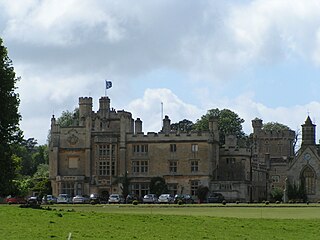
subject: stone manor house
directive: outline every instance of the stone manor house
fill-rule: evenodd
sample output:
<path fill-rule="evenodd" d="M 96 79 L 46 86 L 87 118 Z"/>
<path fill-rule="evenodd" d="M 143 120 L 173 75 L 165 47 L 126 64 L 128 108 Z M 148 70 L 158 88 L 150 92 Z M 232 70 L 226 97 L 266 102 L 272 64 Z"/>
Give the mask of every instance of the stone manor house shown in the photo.
<path fill-rule="evenodd" d="M 123 110 L 116 110 L 110 107 L 110 100 L 107 96 L 99 98 L 99 108 L 97 112 L 92 110 L 93 102 L 92 97 L 79 97 L 79 118 L 72 127 L 59 127 L 54 116 L 51 120 L 51 137 L 49 159 L 50 177 L 54 196 L 64 192 L 72 195 L 97 193 L 102 194 L 121 193 L 121 185 L 116 180 L 126 174 L 130 179 L 130 191 L 139 196 L 149 193 L 149 186 L 151 178 L 160 176 L 164 178 L 171 194 L 186 193 L 195 195 L 199 186 L 206 186 L 213 192 L 221 192 L 228 201 L 259 201 L 269 199 L 269 194 L 272 188 L 285 189 L 288 183 L 300 185 L 303 180 L 306 193 L 310 201 L 320 200 L 320 162 L 319 149 L 315 142 L 315 126 L 308 117 L 302 127 L 302 144 L 300 149 L 295 155 L 294 148 L 295 131 L 287 130 L 275 132 L 262 130 L 263 123 L 261 119 L 252 120 L 253 131 L 252 135 L 253 143 L 248 147 L 239 147 L 237 139 L 233 136 L 226 136 L 225 146 L 219 146 L 219 135 L 217 119 L 213 118 L 209 120 L 209 131 L 203 132 L 187 132 L 172 131 L 170 127 L 170 120 L 167 115 L 163 120 L 163 126 L 160 132 L 143 133 L 142 122 L 139 118 L 134 120 L 131 113 Z"/>

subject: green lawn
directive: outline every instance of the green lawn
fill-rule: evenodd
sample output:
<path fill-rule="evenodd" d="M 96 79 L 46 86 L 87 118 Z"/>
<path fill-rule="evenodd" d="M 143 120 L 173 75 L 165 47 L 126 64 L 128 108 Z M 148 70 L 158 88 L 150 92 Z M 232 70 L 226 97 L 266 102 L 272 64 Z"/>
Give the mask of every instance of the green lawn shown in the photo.
<path fill-rule="evenodd" d="M 202 239 L 319 239 L 320 219 L 320 207 L 208 207 L 204 205 L 197 205 L 190 207 L 169 207 L 163 206 L 159 207 L 155 205 L 150 206 L 140 205 L 136 206 L 116 205 L 102 205 L 90 206 L 86 205 L 52 206 L 56 210 L 42 210 L 21 208 L 14 206 L 0 205 L 0 239 L 67 239 L 70 232 L 73 239 Z"/>

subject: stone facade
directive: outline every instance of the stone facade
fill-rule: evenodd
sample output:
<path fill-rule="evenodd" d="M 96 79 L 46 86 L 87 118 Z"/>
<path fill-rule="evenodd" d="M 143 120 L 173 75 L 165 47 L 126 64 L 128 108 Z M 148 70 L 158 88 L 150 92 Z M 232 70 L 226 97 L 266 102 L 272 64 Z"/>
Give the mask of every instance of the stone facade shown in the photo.
<path fill-rule="evenodd" d="M 319 159 L 315 145 L 308 142 L 300 151 L 297 157 L 294 156 L 293 143 L 295 135 L 294 131 L 267 132 L 262 130 L 262 120 L 258 119 L 253 120 L 252 144 L 247 147 L 240 147 L 236 138 L 232 136 L 227 136 L 225 146 L 219 146 L 219 135 L 217 119 L 213 118 L 209 120 L 209 132 L 183 132 L 170 130 L 170 120 L 167 115 L 163 120 L 163 128 L 159 133 L 151 132 L 144 134 L 141 121 L 138 117 L 135 121 L 130 113 L 123 110 L 117 111 L 110 107 L 110 100 L 107 96 L 100 98 L 98 112 L 92 110 L 92 97 L 80 97 L 79 102 L 79 119 L 74 120 L 74 125 L 69 127 L 62 127 L 57 124 L 54 115 L 51 120 L 51 136 L 49 160 L 50 178 L 54 195 L 67 192 L 71 195 L 97 193 L 104 195 L 121 192 L 121 185 L 117 180 L 126 175 L 130 178 L 130 192 L 142 196 L 149 192 L 149 184 L 152 177 L 163 177 L 168 185 L 170 193 L 187 193 L 195 195 L 197 189 L 200 185 L 209 187 L 210 191 L 221 192 L 229 201 L 259 201 L 268 199 L 271 188 L 285 188 L 285 179 L 290 177 L 290 181 L 298 181 L 296 173 L 305 171 L 306 175 L 317 172 L 319 167 L 316 163 Z M 298 164 L 308 151 L 311 156 L 308 164 Z M 312 132 L 309 127 L 308 133 Z"/>

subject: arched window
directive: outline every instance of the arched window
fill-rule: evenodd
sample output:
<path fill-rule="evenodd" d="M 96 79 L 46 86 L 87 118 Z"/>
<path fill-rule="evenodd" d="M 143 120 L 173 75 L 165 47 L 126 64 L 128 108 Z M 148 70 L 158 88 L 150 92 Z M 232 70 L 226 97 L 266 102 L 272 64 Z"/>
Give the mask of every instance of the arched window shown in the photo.
<path fill-rule="evenodd" d="M 306 167 L 302 172 L 301 177 L 303 178 L 301 179 L 304 183 L 305 189 L 305 193 L 309 195 L 310 194 L 315 194 L 315 176 L 314 172 L 311 167 Z"/>

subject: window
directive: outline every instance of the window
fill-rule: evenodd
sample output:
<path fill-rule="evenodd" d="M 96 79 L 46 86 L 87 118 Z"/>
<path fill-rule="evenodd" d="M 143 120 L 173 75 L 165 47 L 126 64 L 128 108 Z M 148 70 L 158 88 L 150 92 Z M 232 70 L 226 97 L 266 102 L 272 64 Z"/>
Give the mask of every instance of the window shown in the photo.
<path fill-rule="evenodd" d="M 144 144 L 146 145 L 133 145 L 133 151 L 135 155 L 146 155 L 148 152 L 148 145 Z"/>
<path fill-rule="evenodd" d="M 170 161 L 169 164 L 169 172 L 172 173 L 177 173 L 177 161 Z"/>
<path fill-rule="evenodd" d="M 191 182 L 190 180 L 190 185 L 191 195 L 195 196 L 197 194 L 197 190 L 199 185 L 199 180 L 192 180 Z"/>
<path fill-rule="evenodd" d="M 198 172 L 199 168 L 198 170 L 198 161 L 191 161 L 191 172 Z"/>
<path fill-rule="evenodd" d="M 141 166 L 141 173 L 147 173 L 148 171 L 148 161 L 141 161 L 140 168 Z"/>
<path fill-rule="evenodd" d="M 132 161 L 132 171 L 134 174 L 143 173 L 148 173 L 148 161 L 144 160 L 136 160 Z"/>
<path fill-rule="evenodd" d="M 134 183 L 130 186 L 132 186 L 131 192 L 136 195 L 139 196 L 143 197 L 144 195 L 148 194 L 149 188 L 149 184 L 147 183 Z"/>
<path fill-rule="evenodd" d="M 315 176 L 314 171 L 309 167 L 307 167 L 303 170 L 302 175 L 302 181 L 304 182 L 305 188 L 305 193 L 308 194 L 315 194 Z"/>
<path fill-rule="evenodd" d="M 226 158 L 226 164 L 235 164 L 236 160 L 235 162 L 235 158 Z"/>
<path fill-rule="evenodd" d="M 191 147 L 192 157 L 195 158 L 197 157 L 198 149 L 198 144 L 192 144 Z"/>
<path fill-rule="evenodd" d="M 69 166 L 67 167 L 75 169 L 78 168 L 78 164 L 79 158 L 77 157 L 69 157 L 68 160 L 69 165 L 68 163 Z"/>
<path fill-rule="evenodd" d="M 99 164 L 99 175 L 102 176 L 106 176 L 107 174 L 107 162 L 105 161 L 100 161 Z"/>
<path fill-rule="evenodd" d="M 170 152 L 176 152 L 177 149 L 176 144 L 170 144 Z"/>
<path fill-rule="evenodd" d="M 61 184 L 61 188 L 59 193 L 62 193 L 67 194 L 71 196 L 75 195 L 74 194 L 74 187 L 75 183 L 72 181 L 68 182 L 62 182 Z"/>
<path fill-rule="evenodd" d="M 116 175 L 116 145 L 114 144 L 100 144 L 102 145 L 98 145 L 98 158 L 97 167 L 98 175 L 103 176 L 112 176 Z"/>
<path fill-rule="evenodd" d="M 198 152 L 198 144 L 192 144 L 191 147 L 191 151 L 194 153 Z"/>
<path fill-rule="evenodd" d="M 138 161 L 132 161 L 132 172 L 135 173 L 139 173 L 140 171 L 140 166 L 139 168 L 140 162 Z"/>

